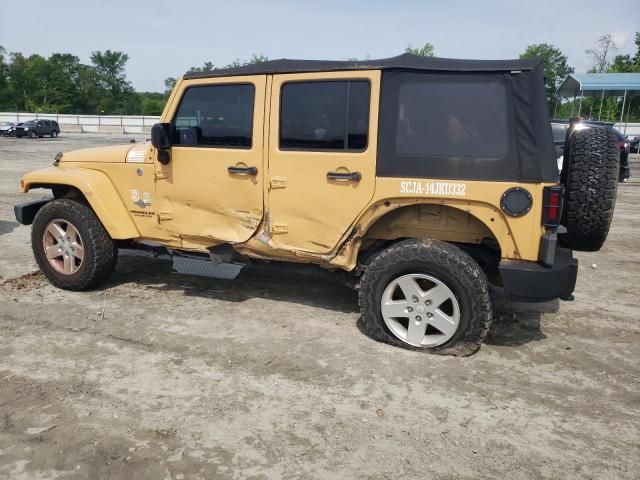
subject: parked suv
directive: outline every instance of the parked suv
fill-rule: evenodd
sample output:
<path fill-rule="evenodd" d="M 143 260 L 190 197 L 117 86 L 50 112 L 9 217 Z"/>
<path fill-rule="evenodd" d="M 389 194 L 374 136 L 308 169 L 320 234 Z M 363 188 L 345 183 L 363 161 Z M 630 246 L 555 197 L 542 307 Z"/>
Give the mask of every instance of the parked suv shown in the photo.
<path fill-rule="evenodd" d="M 52 120 L 33 120 L 20 123 L 15 127 L 15 136 L 19 138 L 26 136 L 33 138 L 41 138 L 46 135 L 54 138 L 58 136 L 60 131 L 58 123 Z"/>
<path fill-rule="evenodd" d="M 605 128 L 610 130 L 616 137 L 620 153 L 620 158 L 619 163 L 620 167 L 618 177 L 620 182 L 627 182 L 630 177 L 630 170 L 628 160 L 632 142 L 621 132 L 617 129 L 613 127 L 614 123 L 588 120 L 577 118 L 572 121 L 567 120 L 557 120 L 555 119 L 551 121 L 557 160 L 559 169 L 561 170 L 567 133 L 571 131 L 569 127 L 572 122 L 577 129 L 586 128 Z"/>
<path fill-rule="evenodd" d="M 50 188 L 53 198 L 15 206 L 16 219 L 23 224 L 32 224 L 32 245 L 37 263 L 52 283 L 63 289 L 82 290 L 104 283 L 115 267 L 118 248 L 159 248 L 172 255 L 176 272 L 201 273 L 222 262 L 247 263 L 253 259 L 317 264 L 347 278 L 358 294 L 364 328 L 372 338 L 410 349 L 464 355 L 474 352 L 488 333 L 494 315 L 489 285 L 500 285 L 509 300 L 534 301 L 572 298 L 578 267 L 571 250 L 598 250 L 606 238 L 613 212 L 619 152 L 609 129 L 578 130 L 568 138 L 565 183 L 560 183 L 545 96 L 542 59 L 483 61 L 426 58 L 406 54 L 394 58 L 356 62 L 277 60 L 243 67 L 187 74 L 176 83 L 160 122 L 152 128 L 151 143 L 82 150 L 57 155 L 54 166 L 26 174 L 21 180 L 21 189 Z M 584 194 L 596 189 L 598 199 Z"/>

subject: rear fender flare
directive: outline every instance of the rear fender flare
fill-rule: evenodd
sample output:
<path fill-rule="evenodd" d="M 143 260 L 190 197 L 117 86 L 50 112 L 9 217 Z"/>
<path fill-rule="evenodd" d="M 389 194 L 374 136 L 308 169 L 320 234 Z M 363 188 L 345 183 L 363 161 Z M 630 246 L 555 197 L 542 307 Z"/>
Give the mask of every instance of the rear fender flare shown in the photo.
<path fill-rule="evenodd" d="M 491 205 L 478 202 L 471 202 L 464 200 L 449 199 L 445 201 L 425 201 L 421 199 L 395 199 L 380 200 L 366 209 L 361 215 L 355 225 L 340 243 L 341 245 L 331 263 L 349 270 L 355 267 L 361 243 L 367 232 L 376 222 L 392 211 L 412 205 L 429 204 L 441 205 L 467 212 L 483 224 L 491 233 L 498 243 L 505 258 L 520 259 L 520 252 L 507 221 L 498 209 Z"/>

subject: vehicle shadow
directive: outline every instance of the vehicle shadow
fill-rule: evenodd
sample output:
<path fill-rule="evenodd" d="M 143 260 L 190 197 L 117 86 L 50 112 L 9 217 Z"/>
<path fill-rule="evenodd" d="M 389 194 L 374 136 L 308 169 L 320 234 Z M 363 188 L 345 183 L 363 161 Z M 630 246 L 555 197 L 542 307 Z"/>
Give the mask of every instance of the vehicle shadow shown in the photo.
<path fill-rule="evenodd" d="M 506 301 L 502 288 L 492 288 L 492 295 L 494 306 L 494 320 L 492 328 L 486 341 L 487 344 L 501 346 L 520 346 L 530 342 L 543 340 L 547 338 L 541 330 L 541 319 L 544 313 L 556 313 L 559 309 L 559 300 L 532 304 L 522 303 L 510 303 Z"/>
<path fill-rule="evenodd" d="M 18 222 L 12 221 L 0 220 L 0 235 L 3 235 L 11 232 L 20 225 Z"/>
<path fill-rule="evenodd" d="M 204 277 L 172 273 L 172 261 L 166 257 L 153 258 L 145 255 L 127 255 L 120 256 L 116 271 L 106 286 L 115 286 L 132 282 L 158 292 L 182 292 L 185 296 L 189 296 L 234 302 L 242 302 L 254 298 L 260 298 L 293 303 L 350 314 L 359 313 L 356 292 L 340 282 L 338 277 L 317 267 L 305 265 L 260 262 L 244 268 L 236 279 Z M 492 294 L 494 301 L 494 324 L 485 343 L 498 346 L 520 346 L 531 342 L 547 339 L 540 327 L 540 321 L 544 313 L 552 313 L 558 310 L 560 302 L 556 301 L 534 304 L 508 304 L 500 288 L 494 288 Z M 360 316 L 355 326 L 366 336 Z"/>
<path fill-rule="evenodd" d="M 258 263 L 244 268 L 236 279 L 204 277 L 172 273 L 172 261 L 164 257 L 152 258 L 145 256 L 120 255 L 115 274 L 110 279 L 106 286 L 114 286 L 133 282 L 158 292 L 181 292 L 186 296 L 190 296 L 234 302 L 242 302 L 256 297 L 299 304 L 346 313 L 358 313 L 359 309 L 354 291 L 341 283 L 328 272 L 319 271 L 302 265 L 271 263 Z"/>

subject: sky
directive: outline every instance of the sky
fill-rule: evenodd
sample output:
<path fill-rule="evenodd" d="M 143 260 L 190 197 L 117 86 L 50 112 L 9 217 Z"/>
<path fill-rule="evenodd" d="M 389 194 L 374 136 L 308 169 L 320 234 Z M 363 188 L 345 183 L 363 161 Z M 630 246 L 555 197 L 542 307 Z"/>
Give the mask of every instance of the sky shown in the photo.
<path fill-rule="evenodd" d="M 72 53 L 88 64 L 92 50 L 122 50 L 128 54 L 127 76 L 137 91 L 163 91 L 164 78 L 181 76 L 189 67 L 209 61 L 221 67 L 236 59 L 246 59 L 253 53 L 263 54 L 271 58 L 297 58 L 314 59 L 381 58 L 400 54 L 409 44 L 416 47 L 431 41 L 438 57 L 488 59 L 517 58 L 530 43 L 549 43 L 561 49 L 577 72 L 585 72 L 593 64 L 583 51 L 594 46 L 601 35 L 611 33 L 619 48 L 618 53 L 634 52 L 634 33 L 640 30 L 640 0 L 580 0 L 525 0 L 444 0 L 388 0 L 296 0 L 171 1 L 163 0 L 81 0 L 31 1 L 0 0 L 0 45 L 10 52 L 19 51 L 26 55 L 36 53 L 46 56 L 56 52 Z"/>

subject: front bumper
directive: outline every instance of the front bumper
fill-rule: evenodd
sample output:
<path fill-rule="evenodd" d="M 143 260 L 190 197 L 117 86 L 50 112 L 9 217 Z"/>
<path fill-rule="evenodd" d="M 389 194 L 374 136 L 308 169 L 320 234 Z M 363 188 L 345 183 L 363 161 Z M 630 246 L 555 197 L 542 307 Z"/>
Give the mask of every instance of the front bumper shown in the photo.
<path fill-rule="evenodd" d="M 53 199 L 53 197 L 43 199 L 20 204 L 14 206 L 14 213 L 17 221 L 21 224 L 26 225 L 30 225 L 32 224 L 36 214 L 40 208 Z"/>
<path fill-rule="evenodd" d="M 571 250 L 560 248 L 556 248 L 553 265 L 546 266 L 536 262 L 512 260 L 504 260 L 499 263 L 499 270 L 502 280 L 505 295 L 509 301 L 534 302 L 542 302 L 559 298 L 566 298 L 571 295 L 575 287 L 577 277 L 578 261 L 574 259 Z"/>

